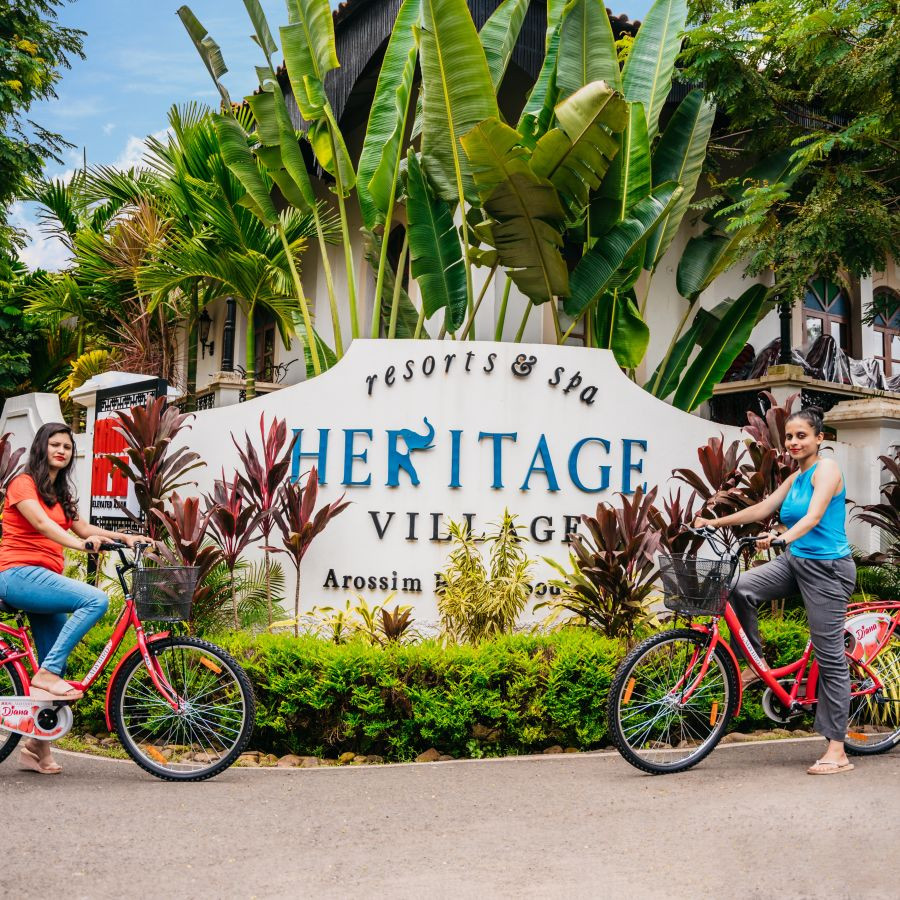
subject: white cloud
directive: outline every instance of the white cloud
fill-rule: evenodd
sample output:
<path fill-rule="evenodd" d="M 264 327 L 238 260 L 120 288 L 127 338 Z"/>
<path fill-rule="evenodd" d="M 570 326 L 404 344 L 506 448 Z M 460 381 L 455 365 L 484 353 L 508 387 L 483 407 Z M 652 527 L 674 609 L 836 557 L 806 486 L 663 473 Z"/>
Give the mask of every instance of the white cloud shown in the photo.
<path fill-rule="evenodd" d="M 36 219 L 33 205 L 16 202 L 10 207 L 9 221 L 13 226 L 22 229 L 26 235 L 27 244 L 19 253 L 19 258 L 32 270 L 40 268 L 50 271 L 57 271 L 67 266 L 71 259 L 69 252 L 58 238 L 46 235 L 41 230 Z"/>
<path fill-rule="evenodd" d="M 110 135 L 116 126 L 114 122 L 109 122 L 104 124 L 102 128 L 104 135 Z"/>
<path fill-rule="evenodd" d="M 146 138 L 142 138 L 132 135 L 128 139 L 124 148 L 117 158 L 111 163 L 112 168 L 123 170 L 144 166 L 145 144 Z M 150 135 L 159 140 L 163 140 L 169 132 L 169 128 L 164 128 Z"/>

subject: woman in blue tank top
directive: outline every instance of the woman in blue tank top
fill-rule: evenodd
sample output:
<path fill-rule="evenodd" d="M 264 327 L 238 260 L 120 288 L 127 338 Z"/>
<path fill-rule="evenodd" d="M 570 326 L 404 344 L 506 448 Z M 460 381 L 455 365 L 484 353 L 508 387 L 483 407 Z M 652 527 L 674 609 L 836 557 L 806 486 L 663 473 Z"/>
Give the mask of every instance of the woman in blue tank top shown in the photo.
<path fill-rule="evenodd" d="M 815 728 L 829 741 L 825 754 L 807 771 L 811 774 L 834 774 L 853 770 L 844 749 L 850 697 L 849 672 L 844 649 L 844 626 L 847 604 L 855 586 L 856 569 L 846 535 L 845 486 L 841 471 L 835 460 L 822 458 L 819 451 L 824 438 L 822 412 L 818 407 L 808 407 L 788 418 L 785 427 L 785 446 L 799 466 L 767 499 L 737 513 L 712 520 L 698 519 L 696 524 L 717 527 L 745 524 L 769 519 L 777 510 L 787 530 L 780 534 L 770 533 L 757 540 L 758 549 L 767 549 L 777 537 L 789 544 L 787 551 L 773 560 L 741 574 L 731 602 L 754 651 L 762 657 L 762 647 L 758 627 L 758 607 L 762 603 L 800 593 L 805 604 L 819 672 L 818 695 Z M 743 688 L 759 679 L 750 669 L 742 673 Z"/>

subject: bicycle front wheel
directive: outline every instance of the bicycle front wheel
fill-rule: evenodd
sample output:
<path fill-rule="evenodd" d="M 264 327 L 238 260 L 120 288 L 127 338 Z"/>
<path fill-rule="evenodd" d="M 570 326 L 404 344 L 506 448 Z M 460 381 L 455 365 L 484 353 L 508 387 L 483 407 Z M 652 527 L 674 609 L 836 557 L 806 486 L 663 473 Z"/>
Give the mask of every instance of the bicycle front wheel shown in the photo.
<path fill-rule="evenodd" d="M 882 650 L 868 665 L 884 686 L 878 694 L 866 694 L 851 697 L 845 749 L 850 753 L 858 755 L 872 755 L 888 751 L 900 743 L 900 638 L 895 634 Z M 851 660 L 850 665 L 851 692 L 870 690 L 874 686 L 871 677 Z"/>
<path fill-rule="evenodd" d="M 179 701 L 179 710 L 174 710 L 158 691 L 140 655 L 135 653 L 120 670 L 112 689 L 112 709 L 116 731 L 125 749 L 138 765 L 159 778 L 180 781 L 198 781 L 213 777 L 234 763 L 251 739 L 255 716 L 255 700 L 251 684 L 245 672 L 229 654 L 209 642 L 190 637 L 170 637 L 147 645 Z"/>
<path fill-rule="evenodd" d="M 718 743 L 735 711 L 738 685 L 734 664 L 722 647 L 716 647 L 705 675 L 698 681 L 709 646 L 709 637 L 693 629 L 685 628 L 659 633 L 643 641 L 628 655 L 619 668 L 611 685 L 608 708 L 609 733 L 615 746 L 629 763 L 644 772 L 660 774 L 684 771 L 700 762 Z"/>

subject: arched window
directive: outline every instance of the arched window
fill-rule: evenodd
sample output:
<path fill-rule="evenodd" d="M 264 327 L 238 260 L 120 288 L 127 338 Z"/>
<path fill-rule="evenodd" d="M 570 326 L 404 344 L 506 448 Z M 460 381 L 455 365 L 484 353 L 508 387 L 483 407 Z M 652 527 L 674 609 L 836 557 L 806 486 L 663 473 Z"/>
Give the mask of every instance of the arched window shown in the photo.
<path fill-rule="evenodd" d="M 872 306 L 875 313 L 872 323 L 875 331 L 881 338 L 881 352 L 874 357 L 882 362 L 885 376 L 889 378 L 900 374 L 900 294 L 891 288 L 884 287 L 876 289 Z"/>
<path fill-rule="evenodd" d="M 811 344 L 823 334 L 831 335 L 839 347 L 846 352 L 850 353 L 849 335 L 850 313 L 850 301 L 845 291 L 837 285 L 827 279 L 819 277 L 809 281 L 804 301 L 804 331 L 806 345 Z"/>

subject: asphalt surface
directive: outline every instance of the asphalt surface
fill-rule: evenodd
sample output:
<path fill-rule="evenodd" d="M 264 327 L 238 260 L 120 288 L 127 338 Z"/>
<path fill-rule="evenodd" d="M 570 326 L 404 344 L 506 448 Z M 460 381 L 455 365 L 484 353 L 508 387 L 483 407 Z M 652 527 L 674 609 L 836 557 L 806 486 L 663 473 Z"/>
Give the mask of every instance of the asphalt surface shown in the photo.
<path fill-rule="evenodd" d="M 285 770 L 232 769 L 212 781 L 195 784 L 164 784 L 128 763 L 59 752 L 65 772 L 53 778 L 17 770 L 17 752 L 0 766 L 0 791 L 5 819 L 0 896 L 20 898 L 246 898 L 351 897 L 430 898 L 506 897 L 645 898 L 896 898 L 900 893 L 900 751 L 857 761 L 855 772 L 827 777 L 807 777 L 804 769 L 824 747 L 823 742 L 806 740 L 723 746 L 690 773 L 658 777 L 643 776 L 612 753 L 409 765 Z"/>

